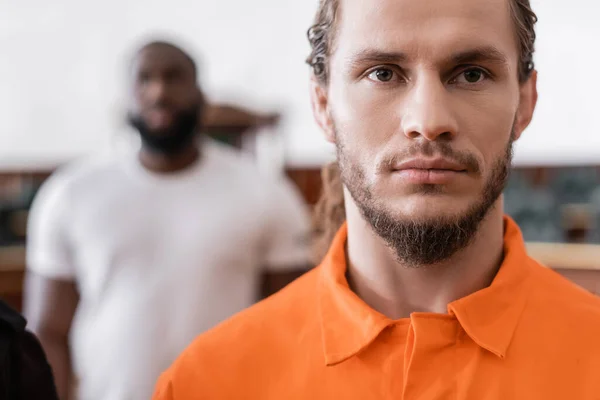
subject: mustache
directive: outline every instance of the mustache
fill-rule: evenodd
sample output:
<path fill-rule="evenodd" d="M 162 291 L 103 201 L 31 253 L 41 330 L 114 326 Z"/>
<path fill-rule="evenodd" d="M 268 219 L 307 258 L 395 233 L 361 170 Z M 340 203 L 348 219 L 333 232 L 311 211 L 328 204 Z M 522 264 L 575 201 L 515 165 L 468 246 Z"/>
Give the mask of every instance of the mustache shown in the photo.
<path fill-rule="evenodd" d="M 169 110 L 174 109 L 174 105 L 170 102 L 165 100 L 157 100 L 148 107 L 148 110 L 163 109 Z"/>
<path fill-rule="evenodd" d="M 481 168 L 480 163 L 474 155 L 470 153 L 455 150 L 449 143 L 443 142 L 426 142 L 422 143 L 416 143 L 401 152 L 397 152 L 384 156 L 377 168 L 377 172 L 388 172 L 396 165 L 406 160 L 420 155 L 428 157 L 441 156 L 446 159 L 452 161 L 465 167 L 469 171 L 475 173 L 481 173 Z"/>

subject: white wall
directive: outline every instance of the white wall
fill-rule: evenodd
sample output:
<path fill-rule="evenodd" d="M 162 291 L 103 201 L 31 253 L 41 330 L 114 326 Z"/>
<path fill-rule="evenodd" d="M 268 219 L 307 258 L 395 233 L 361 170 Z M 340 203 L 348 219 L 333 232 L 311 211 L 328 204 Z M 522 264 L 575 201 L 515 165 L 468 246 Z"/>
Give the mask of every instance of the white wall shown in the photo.
<path fill-rule="evenodd" d="M 156 33 L 184 41 L 192 52 L 201 56 L 201 79 L 210 98 L 236 102 L 261 110 L 282 110 L 286 117 L 282 128 L 290 142 L 287 146 L 295 154 L 309 152 L 322 144 L 312 121 L 307 94 L 307 67 L 303 62 L 309 50 L 305 35 L 316 7 L 316 0 L 170 0 L 107 0 L 94 2 L 71 0 L 0 0 L 0 166 L 8 167 L 35 164 L 50 164 L 109 145 L 123 129 L 123 115 L 127 98 L 126 71 L 128 58 L 135 47 L 148 34 Z"/>
<path fill-rule="evenodd" d="M 139 40 L 149 33 L 175 33 L 174 39 L 181 39 L 202 56 L 202 81 L 211 99 L 234 101 L 259 109 L 281 109 L 287 116 L 282 127 L 286 135 L 287 161 L 293 164 L 316 164 L 331 158 L 333 152 L 324 142 L 312 120 L 307 93 L 308 69 L 303 62 L 309 51 L 305 35 L 318 0 L 109 0 L 90 2 L 75 0 L 0 0 L 0 167 L 19 167 L 52 164 L 111 145 L 123 127 L 122 120 L 126 102 L 126 58 Z M 600 80 L 595 78 L 595 68 L 600 62 L 600 52 L 596 41 L 600 36 L 600 6 L 596 0 L 533 0 L 539 16 L 537 65 L 540 72 L 540 104 L 533 124 L 517 147 L 517 163 L 600 163 L 600 134 L 595 117 L 600 107 Z"/>
<path fill-rule="evenodd" d="M 539 75 L 538 85 L 539 99 L 534 121 L 517 145 L 516 162 L 522 164 L 571 164 L 600 163 L 600 108 L 600 81 L 597 77 L 597 69 L 600 64 L 600 3 L 596 0 L 532 0 L 532 4 L 539 18 L 537 29 L 538 38 L 535 60 Z"/>

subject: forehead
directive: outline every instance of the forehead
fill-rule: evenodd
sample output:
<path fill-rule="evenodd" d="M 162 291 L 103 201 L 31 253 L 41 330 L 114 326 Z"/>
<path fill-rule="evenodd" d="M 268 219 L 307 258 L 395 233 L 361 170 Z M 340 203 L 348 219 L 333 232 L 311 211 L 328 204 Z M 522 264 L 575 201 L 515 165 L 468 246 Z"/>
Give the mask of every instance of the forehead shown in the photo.
<path fill-rule="evenodd" d="M 424 58 L 429 59 L 446 58 L 449 54 L 474 48 L 485 47 L 495 47 L 505 54 L 508 60 L 516 62 L 518 58 L 518 45 L 508 0 L 342 0 L 335 49 L 333 57 L 339 54 L 346 56 L 362 51 L 373 49 L 394 52 L 402 52 L 413 58 L 419 59 Z"/>
<path fill-rule="evenodd" d="M 135 72 L 144 71 L 154 71 L 156 72 L 168 70 L 186 70 L 193 71 L 193 67 L 191 62 L 181 50 L 170 46 L 162 45 L 153 45 L 142 49 L 135 58 L 133 64 Z"/>

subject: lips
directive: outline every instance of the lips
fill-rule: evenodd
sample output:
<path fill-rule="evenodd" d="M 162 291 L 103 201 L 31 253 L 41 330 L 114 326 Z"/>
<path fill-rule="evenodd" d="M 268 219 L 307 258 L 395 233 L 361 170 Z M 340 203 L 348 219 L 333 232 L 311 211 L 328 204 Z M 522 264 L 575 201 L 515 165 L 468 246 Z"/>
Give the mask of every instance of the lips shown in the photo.
<path fill-rule="evenodd" d="M 393 165 L 392 169 L 394 176 L 406 183 L 413 184 L 418 184 L 441 185 L 450 184 L 455 180 L 460 178 L 466 176 L 468 171 L 467 167 L 453 161 L 441 158 L 431 159 L 420 158 L 409 160 Z"/>
<path fill-rule="evenodd" d="M 450 160 L 440 158 L 430 159 L 419 158 L 417 159 L 408 160 L 392 166 L 393 171 L 419 170 L 436 171 L 461 172 L 467 172 L 467 168 L 460 164 Z"/>
<path fill-rule="evenodd" d="M 171 111 L 164 108 L 155 108 L 148 111 L 147 116 L 148 121 L 150 125 L 157 127 L 161 127 L 169 125 L 173 120 L 173 114 Z"/>

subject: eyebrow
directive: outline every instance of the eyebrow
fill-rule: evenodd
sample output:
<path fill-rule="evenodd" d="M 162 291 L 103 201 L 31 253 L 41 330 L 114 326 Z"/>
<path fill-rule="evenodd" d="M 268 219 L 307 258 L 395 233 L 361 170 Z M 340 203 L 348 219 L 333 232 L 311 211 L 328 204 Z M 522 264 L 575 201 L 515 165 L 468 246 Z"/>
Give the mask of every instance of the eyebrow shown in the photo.
<path fill-rule="evenodd" d="M 464 64 L 485 62 L 495 64 L 509 64 L 506 55 L 493 46 L 482 46 L 456 53 L 451 55 L 444 60 L 445 63 Z M 386 64 L 405 63 L 410 59 L 406 53 L 400 52 L 390 52 L 378 50 L 369 49 L 358 52 L 348 58 L 349 62 L 352 67 L 359 66 L 369 63 L 377 63 Z"/>
<path fill-rule="evenodd" d="M 368 63 L 380 63 L 384 64 L 401 63 L 408 61 L 408 57 L 405 53 L 399 52 L 389 52 L 377 50 L 370 49 L 366 49 L 358 52 L 348 57 L 348 61 L 352 67 L 359 66 Z"/>
<path fill-rule="evenodd" d="M 452 55 L 449 60 L 456 64 L 463 64 L 485 62 L 495 64 L 509 64 L 506 55 L 493 46 L 486 46 L 472 49 Z"/>

